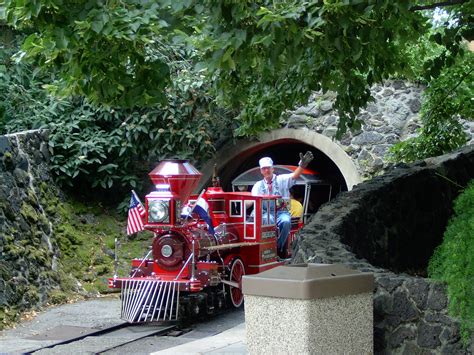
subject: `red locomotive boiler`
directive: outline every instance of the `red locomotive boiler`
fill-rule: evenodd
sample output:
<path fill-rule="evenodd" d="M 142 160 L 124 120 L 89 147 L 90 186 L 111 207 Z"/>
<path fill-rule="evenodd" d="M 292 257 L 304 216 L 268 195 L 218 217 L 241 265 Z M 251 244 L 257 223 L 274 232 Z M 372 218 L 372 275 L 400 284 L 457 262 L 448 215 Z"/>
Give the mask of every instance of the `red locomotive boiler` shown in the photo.
<path fill-rule="evenodd" d="M 254 274 L 284 264 L 278 257 L 276 247 L 277 242 L 276 209 L 278 196 L 254 196 L 247 192 L 225 192 L 219 187 L 211 187 L 203 191 L 199 197 L 189 195 L 197 187 L 201 174 L 186 160 L 167 160 L 161 162 L 149 175 L 157 189 L 145 197 L 145 207 L 144 228 L 154 233 L 151 249 L 143 259 L 133 259 L 130 277 L 114 277 L 109 279 L 109 288 L 121 288 L 121 318 L 131 323 L 174 320 L 184 317 L 190 317 L 203 313 L 209 314 L 224 307 L 227 301 L 234 307 L 239 307 L 244 302 L 241 288 L 243 274 Z M 183 216 L 181 212 L 190 206 L 194 201 L 194 212 L 208 209 L 209 217 L 195 213 Z M 295 223 L 292 227 L 292 236 L 302 224 Z"/>

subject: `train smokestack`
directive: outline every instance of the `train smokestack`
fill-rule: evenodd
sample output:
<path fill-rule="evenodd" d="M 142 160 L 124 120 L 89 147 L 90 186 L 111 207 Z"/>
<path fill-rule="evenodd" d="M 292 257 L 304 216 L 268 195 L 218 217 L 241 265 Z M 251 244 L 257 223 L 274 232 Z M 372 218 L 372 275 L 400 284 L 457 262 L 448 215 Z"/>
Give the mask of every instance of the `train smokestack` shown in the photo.
<path fill-rule="evenodd" d="M 185 203 L 188 199 L 190 195 L 197 186 L 202 175 L 188 160 L 172 159 L 161 161 L 149 174 L 150 178 L 155 186 L 163 184 L 168 184 L 170 187 L 170 191 L 178 197 L 182 203 Z"/>

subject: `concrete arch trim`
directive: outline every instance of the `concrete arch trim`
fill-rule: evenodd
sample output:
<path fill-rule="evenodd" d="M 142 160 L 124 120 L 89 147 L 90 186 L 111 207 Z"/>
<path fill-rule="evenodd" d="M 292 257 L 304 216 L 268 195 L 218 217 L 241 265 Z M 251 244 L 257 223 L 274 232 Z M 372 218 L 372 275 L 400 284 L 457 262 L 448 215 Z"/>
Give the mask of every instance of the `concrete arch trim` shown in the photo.
<path fill-rule="evenodd" d="M 354 186 L 362 181 L 361 177 L 357 168 L 353 161 L 341 147 L 329 138 L 321 134 L 305 129 L 299 129 L 283 128 L 263 133 L 255 140 L 243 139 L 226 145 L 218 151 L 215 158 L 207 162 L 203 167 L 203 175 L 200 188 L 202 189 L 209 180 L 212 174 L 214 164 L 217 164 L 218 168 L 229 165 L 237 157 L 248 151 L 250 154 L 256 150 L 275 143 L 279 141 L 286 141 L 290 140 L 304 143 L 314 147 L 319 150 L 331 159 L 339 169 L 345 180 L 348 190 L 351 190 Z"/>

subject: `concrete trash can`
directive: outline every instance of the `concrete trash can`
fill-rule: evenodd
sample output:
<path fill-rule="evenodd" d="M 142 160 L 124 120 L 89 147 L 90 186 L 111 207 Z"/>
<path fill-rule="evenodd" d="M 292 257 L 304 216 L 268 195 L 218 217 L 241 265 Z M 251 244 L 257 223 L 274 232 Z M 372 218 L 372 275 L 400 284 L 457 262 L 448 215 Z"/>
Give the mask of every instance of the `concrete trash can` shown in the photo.
<path fill-rule="evenodd" d="M 365 273 L 350 269 L 342 265 L 312 264 L 297 264 L 282 266 L 257 274 L 244 276 L 243 283 L 247 348 L 250 354 L 373 354 L 373 300 L 374 278 L 373 273 Z"/>

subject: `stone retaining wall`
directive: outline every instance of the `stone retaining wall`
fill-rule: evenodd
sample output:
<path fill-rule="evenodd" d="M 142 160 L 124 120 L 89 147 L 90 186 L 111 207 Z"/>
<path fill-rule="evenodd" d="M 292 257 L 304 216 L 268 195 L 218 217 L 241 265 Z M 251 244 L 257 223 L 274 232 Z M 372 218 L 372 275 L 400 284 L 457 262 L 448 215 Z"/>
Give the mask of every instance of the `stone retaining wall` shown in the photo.
<path fill-rule="evenodd" d="M 422 353 L 465 354 L 473 350 L 463 350 L 459 334 L 459 323 L 447 315 L 447 299 L 445 285 L 420 276 L 412 276 L 418 274 L 422 275 L 435 246 L 441 243 L 441 237 L 450 215 L 445 210 L 459 194 L 460 186 L 465 186 L 474 176 L 474 146 L 470 145 L 453 154 L 431 159 L 412 165 L 395 167 L 383 175 L 356 186 L 352 191 L 340 194 L 336 199 L 322 206 L 318 212 L 303 230 L 296 246 L 294 262 L 331 263 L 341 263 L 358 270 L 374 272 L 376 279 L 376 290 L 374 296 L 374 333 L 375 349 L 377 353 L 402 353 L 407 354 Z M 393 269 L 398 269 L 403 273 L 395 274 Z"/>
<path fill-rule="evenodd" d="M 55 207 L 48 204 L 46 197 L 52 194 L 56 196 L 60 193 L 53 183 L 48 168 L 49 157 L 46 132 L 38 130 L 3 136 L 0 136 L 0 323 L 6 312 L 17 314 L 22 311 L 33 308 L 46 302 L 51 289 L 57 288 L 60 281 L 56 273 L 57 265 L 58 248 L 54 239 L 50 211 Z"/>

